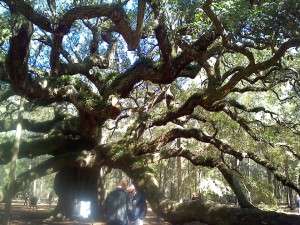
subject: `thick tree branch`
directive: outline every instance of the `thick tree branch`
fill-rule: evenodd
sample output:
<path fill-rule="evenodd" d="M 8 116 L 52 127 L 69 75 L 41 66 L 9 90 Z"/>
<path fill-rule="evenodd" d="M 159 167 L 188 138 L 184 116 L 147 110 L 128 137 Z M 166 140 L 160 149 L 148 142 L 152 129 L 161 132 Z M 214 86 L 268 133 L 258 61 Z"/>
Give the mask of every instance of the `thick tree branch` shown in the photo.
<path fill-rule="evenodd" d="M 214 168 L 215 166 L 220 171 L 227 182 L 236 196 L 238 200 L 239 204 L 242 208 L 252 208 L 254 207 L 247 196 L 245 188 L 242 185 L 240 179 L 238 179 L 238 175 L 233 171 L 231 169 L 227 168 L 227 166 L 218 159 L 213 157 L 203 157 L 205 156 L 199 154 L 197 155 L 188 150 L 182 149 L 171 149 L 173 150 L 166 149 L 168 150 L 164 150 L 160 153 L 165 160 L 165 158 L 176 157 L 181 157 L 185 158 L 195 165 L 196 166 L 202 166 Z"/>
<path fill-rule="evenodd" d="M 250 201 L 249 196 L 247 196 L 247 192 L 243 186 L 242 186 L 241 182 L 238 178 L 238 176 L 235 172 L 228 168 L 223 164 L 219 164 L 218 167 L 217 167 L 222 174 L 225 179 L 226 180 L 236 196 L 238 200 L 239 204 L 241 208 L 254 208 L 254 207 Z"/>
<path fill-rule="evenodd" d="M 23 119 L 19 121 L 22 125 L 22 128 L 29 131 L 39 133 L 46 133 L 51 132 L 62 133 L 66 135 L 79 135 L 79 131 L 78 133 L 79 127 L 78 118 L 74 118 L 66 119 L 59 115 L 56 115 L 53 119 L 39 122 L 36 121 L 28 118 L 21 118 Z M 3 119 L 5 120 L 0 120 L 0 128 L 1 132 L 5 132 L 9 131 L 14 130 L 16 129 L 17 121 L 13 119 Z"/>
<path fill-rule="evenodd" d="M 51 23 L 50 20 L 41 14 L 37 12 L 32 8 L 30 4 L 22 0 L 1 0 L 1 1 L 6 3 L 10 8 L 17 12 L 18 12 L 26 17 L 28 20 L 37 25 L 43 29 L 48 32 L 53 32 L 53 28 Z"/>
<path fill-rule="evenodd" d="M 227 144 L 213 136 L 206 135 L 202 130 L 198 129 L 172 129 L 164 135 L 156 139 L 150 143 L 141 144 L 138 148 L 136 154 L 144 154 L 157 152 L 157 149 L 159 149 L 163 146 L 172 141 L 178 138 L 193 138 L 199 141 L 213 145 L 217 149 L 223 153 L 231 155 L 240 160 L 242 160 L 247 157 L 251 159 L 258 164 L 270 170 L 274 175 L 276 179 L 280 181 L 283 185 L 287 186 L 300 193 L 300 187 L 292 181 L 290 180 L 279 171 L 279 168 L 266 159 L 259 156 L 255 153 L 250 151 L 246 151 L 242 152 L 235 150 L 231 145 Z"/>
<path fill-rule="evenodd" d="M 293 156 L 299 160 L 300 160 L 300 153 L 299 153 L 291 146 L 285 143 L 277 143 L 274 145 L 278 145 L 289 152 L 292 153 Z"/>
<path fill-rule="evenodd" d="M 50 84 L 44 87 L 37 81 L 31 78 L 32 75 L 28 73 L 28 67 L 27 63 L 28 59 L 30 38 L 32 33 L 32 27 L 30 23 L 23 23 L 17 31 L 17 34 L 10 39 L 10 46 L 6 60 L 6 66 L 13 88 L 16 93 L 24 96 L 42 104 L 50 104 L 54 102 L 61 102 L 66 101 L 74 104 L 82 115 L 80 116 L 93 115 L 94 124 L 101 124 L 109 118 L 114 118 L 121 113 L 119 109 L 111 105 L 104 100 L 89 89 L 85 89 L 84 83 L 81 83 L 80 89 L 84 89 L 84 93 L 89 95 L 89 99 L 95 104 L 91 107 L 90 102 L 81 97 L 80 92 L 72 85 L 67 85 L 58 88 L 56 84 Z"/>
<path fill-rule="evenodd" d="M 32 39 L 35 40 L 36 40 L 52 48 L 53 47 L 51 38 L 45 34 L 45 35 L 38 38 Z M 69 52 L 64 49 L 62 49 L 61 53 L 63 56 L 68 62 L 69 63 L 74 63 L 72 58 Z"/>
<path fill-rule="evenodd" d="M 242 88 L 236 87 L 231 90 L 231 92 L 243 93 L 250 92 L 265 92 L 270 90 L 272 88 L 270 87 L 262 87 L 256 86 L 258 87 L 252 86 L 246 86 L 244 87 L 240 87 Z"/>
<path fill-rule="evenodd" d="M 265 61 L 258 63 L 255 65 L 255 69 L 259 71 L 268 69 L 269 68 L 272 66 L 273 66 L 283 57 L 287 50 L 291 48 L 300 46 L 300 38 L 293 38 L 283 43 L 274 54 L 271 58 Z"/>
<path fill-rule="evenodd" d="M 62 45 L 63 37 L 69 32 L 71 27 L 76 20 L 83 19 L 89 19 L 97 17 L 105 17 L 110 18 L 115 25 L 115 30 L 121 34 L 124 38 L 128 45 L 128 50 L 134 50 L 138 45 L 141 36 L 143 24 L 143 20 L 145 9 L 146 4 L 144 0 L 142 0 L 139 2 L 137 26 L 137 30 L 132 30 L 129 21 L 125 12 L 121 6 L 117 4 L 104 4 L 93 6 L 81 6 L 71 9 L 61 16 L 57 24 L 53 24 L 44 16 L 34 11 L 32 7 L 28 4 L 21 0 L 20 1 L 8 0 L 4 0 L 9 6 L 26 17 L 29 20 L 38 26 L 46 31 L 53 33 L 53 37 L 51 53 L 50 59 L 51 71 L 52 75 L 58 75 L 60 70 L 60 66 L 59 57 L 62 51 Z"/>
<path fill-rule="evenodd" d="M 220 35 L 222 35 L 224 32 L 224 28 L 220 20 L 217 16 L 213 11 L 211 8 L 211 3 L 212 5 L 213 0 L 206 0 L 202 7 L 204 11 L 212 22 L 215 28 L 216 32 Z"/>
<path fill-rule="evenodd" d="M 25 140 L 21 139 L 19 158 L 32 158 L 37 156 L 49 154 L 50 155 L 58 155 L 63 154 L 69 151 L 76 152 L 85 149 L 92 148 L 94 144 L 87 141 L 77 137 L 70 137 L 59 134 L 51 135 L 33 139 L 31 140 L 26 138 Z M 5 164 L 9 162 L 11 158 L 11 148 L 13 144 L 13 140 L 0 144 L 0 164 Z"/>
<path fill-rule="evenodd" d="M 29 55 L 29 44 L 31 40 L 31 36 L 33 32 L 33 28 L 31 23 L 23 23 L 17 28 L 16 33 L 10 40 L 10 47 L 6 59 L 6 69 L 8 73 L 11 83 L 13 87 L 17 87 L 23 89 L 26 84 L 27 79 L 28 65 L 27 63 Z"/>
<path fill-rule="evenodd" d="M 121 5 L 115 4 L 104 4 L 92 6 L 78 6 L 71 9 L 61 16 L 56 24 L 51 24 L 50 20 L 44 16 L 38 13 L 33 9 L 31 5 L 22 0 L 1 0 L 9 6 L 26 17 L 30 21 L 44 30 L 48 32 L 63 36 L 68 33 L 71 27 L 76 20 L 85 19 L 89 19 L 99 17 L 105 17 L 110 18 L 116 27 L 116 31 L 122 34 L 128 45 L 129 50 L 132 50 L 136 48 L 139 41 L 139 39 L 132 37 L 140 36 L 141 28 L 143 24 L 141 20 L 143 17 L 145 7 L 145 3 L 142 1 L 139 8 L 138 13 L 138 24 L 136 32 L 132 30 L 128 19 Z"/>
<path fill-rule="evenodd" d="M 254 64 L 252 63 L 248 65 L 245 69 L 239 71 L 233 75 L 227 83 L 222 86 L 219 90 L 223 94 L 224 98 L 235 86 L 239 81 L 248 77 L 252 74 L 261 71 L 265 70 L 271 67 L 276 65 L 278 62 L 284 55 L 289 48 L 296 47 L 300 45 L 300 40 L 299 38 L 295 38 L 288 41 L 287 41 L 281 45 L 271 58 L 265 61 Z"/>
<path fill-rule="evenodd" d="M 64 154 L 54 157 L 51 158 L 45 161 L 33 168 L 27 171 L 20 174 L 15 181 L 15 182 L 11 184 L 8 188 L 9 192 L 11 192 L 12 196 L 13 196 L 19 191 L 29 186 L 31 182 L 35 180 L 44 176 L 49 175 L 58 171 L 67 166 L 80 166 L 82 161 L 79 156 L 83 155 L 79 152 L 72 152 L 70 153 Z"/>
<path fill-rule="evenodd" d="M 148 0 L 153 10 L 155 19 L 157 23 L 155 28 L 154 29 L 156 37 L 162 57 L 162 59 L 164 63 L 165 72 L 166 72 L 165 76 L 171 76 L 168 74 L 172 74 L 172 66 L 171 68 L 172 60 L 172 44 L 170 40 L 169 41 L 168 30 L 166 23 L 166 16 L 162 9 L 163 2 L 151 0 Z"/>
<path fill-rule="evenodd" d="M 219 101 L 217 100 L 221 97 L 217 95 L 217 94 L 213 92 L 213 93 L 200 92 L 192 95 L 177 109 L 173 111 L 169 111 L 166 115 L 158 119 L 154 120 L 150 126 L 161 126 L 166 124 L 178 118 L 183 116 L 192 114 L 194 110 L 197 106 L 200 106 L 209 111 L 221 111 L 224 107 L 225 105 L 223 101 Z"/>
<path fill-rule="evenodd" d="M 258 137 L 253 130 L 249 127 L 248 122 L 248 121 L 241 117 L 236 114 L 238 113 L 234 113 L 228 109 L 224 108 L 223 110 L 230 118 L 238 123 L 249 135 L 252 139 L 256 141 L 260 141 L 263 139 L 259 137 Z"/>
<path fill-rule="evenodd" d="M 135 38 L 139 41 L 142 35 L 144 21 L 144 17 L 146 8 L 146 0 L 138 0 L 138 4 L 137 21 L 135 34 Z"/>

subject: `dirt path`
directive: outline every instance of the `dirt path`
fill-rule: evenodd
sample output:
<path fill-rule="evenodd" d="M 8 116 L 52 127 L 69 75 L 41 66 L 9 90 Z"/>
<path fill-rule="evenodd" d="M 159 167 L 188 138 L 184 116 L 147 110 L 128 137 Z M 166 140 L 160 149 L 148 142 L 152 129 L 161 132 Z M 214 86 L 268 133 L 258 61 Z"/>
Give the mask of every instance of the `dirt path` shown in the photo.
<path fill-rule="evenodd" d="M 29 209 L 25 206 L 23 206 L 23 202 L 13 202 L 12 213 L 12 223 L 10 224 L 17 225 L 105 225 L 105 223 L 98 222 L 80 221 L 68 221 L 60 222 L 46 221 L 47 218 L 49 218 L 51 210 L 55 207 L 54 206 L 50 207 L 48 205 L 44 205 L 40 204 L 37 210 Z M 156 216 L 151 210 L 147 212 L 147 216 L 144 222 L 144 225 L 171 225 L 161 221 L 158 221 Z M 295 214 L 297 213 L 296 209 L 292 211 L 287 208 L 286 206 L 282 206 L 278 211 L 291 214 Z M 3 214 L 4 210 L 4 205 L 0 203 L 0 218 Z"/>
<path fill-rule="evenodd" d="M 68 221 L 60 222 L 46 221 L 47 217 L 48 218 L 53 207 L 49 207 L 48 205 L 39 205 L 37 210 L 29 209 L 25 206 L 22 205 L 22 202 L 15 202 L 13 203 L 12 212 L 12 223 L 10 224 L 17 225 L 105 225 L 105 223 L 98 222 L 80 221 Z M 144 225 L 168 225 L 168 223 L 160 222 L 156 218 L 155 214 L 150 211 L 148 211 L 147 216 L 144 222 Z M 0 203 L 0 215 L 4 214 L 3 213 L 4 205 Z"/>

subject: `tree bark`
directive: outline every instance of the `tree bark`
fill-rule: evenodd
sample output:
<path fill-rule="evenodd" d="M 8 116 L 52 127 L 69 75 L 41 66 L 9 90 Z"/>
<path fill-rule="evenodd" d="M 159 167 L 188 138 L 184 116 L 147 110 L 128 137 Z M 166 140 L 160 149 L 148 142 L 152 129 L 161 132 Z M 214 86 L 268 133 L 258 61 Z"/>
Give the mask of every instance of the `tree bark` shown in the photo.
<path fill-rule="evenodd" d="M 12 150 L 11 148 L 12 155 L 12 159 L 10 165 L 9 177 L 9 181 L 8 188 L 9 186 L 14 184 L 16 177 L 17 160 L 19 152 L 21 139 L 22 127 L 21 123 L 20 123 L 22 115 L 23 107 L 23 101 L 22 96 L 20 99 L 18 115 L 18 121 L 19 121 L 16 128 L 15 140 Z M 5 213 L 4 216 L 3 221 L 3 225 L 9 225 L 10 223 L 10 217 L 12 200 L 15 195 L 15 194 L 12 189 L 8 189 L 6 195 Z"/>
<path fill-rule="evenodd" d="M 219 170 L 222 174 L 225 179 L 228 183 L 232 190 L 236 196 L 240 207 L 245 208 L 252 208 L 254 207 L 251 202 L 247 194 L 246 195 L 247 190 L 243 187 L 240 180 L 238 179 L 237 174 L 234 174 L 234 171 L 229 170 L 231 169 L 226 168 L 226 166 L 222 164 L 221 163 L 218 167 Z"/>
<path fill-rule="evenodd" d="M 281 196 L 279 182 L 275 179 L 273 179 L 273 185 L 274 195 L 277 199 L 281 201 Z"/>
<path fill-rule="evenodd" d="M 91 217 L 95 219 L 99 218 L 100 206 L 98 198 L 98 179 L 100 174 L 98 167 L 89 168 L 71 167 L 66 167 L 59 171 L 56 175 L 54 184 L 54 188 L 59 200 L 56 210 L 56 214 L 61 213 L 64 217 L 69 218 L 73 218 L 76 213 L 74 206 L 75 202 L 86 201 L 91 201 Z"/>
<path fill-rule="evenodd" d="M 180 200 L 182 197 L 182 193 L 181 195 L 182 189 L 181 191 L 182 185 L 182 168 L 181 157 L 177 157 L 176 160 L 177 177 L 177 199 L 175 200 Z M 181 146 L 181 140 L 179 139 L 177 139 L 177 146 L 180 150 Z"/>

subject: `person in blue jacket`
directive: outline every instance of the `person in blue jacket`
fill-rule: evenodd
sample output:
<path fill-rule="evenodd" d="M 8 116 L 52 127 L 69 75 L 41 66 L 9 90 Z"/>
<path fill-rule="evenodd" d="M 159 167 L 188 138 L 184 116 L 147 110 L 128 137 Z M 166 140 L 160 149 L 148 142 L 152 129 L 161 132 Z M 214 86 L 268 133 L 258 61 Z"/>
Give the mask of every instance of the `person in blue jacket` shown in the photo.
<path fill-rule="evenodd" d="M 129 199 L 127 191 L 128 182 L 126 179 L 122 179 L 116 189 L 109 193 L 104 203 L 104 208 L 105 218 L 107 225 L 128 225 L 128 201 Z"/>
<path fill-rule="evenodd" d="M 128 214 L 129 224 L 132 225 L 143 225 L 143 221 L 147 211 L 147 206 L 145 197 L 143 193 L 139 191 L 136 190 L 134 185 L 130 185 L 127 190 L 129 194 L 128 209 Z"/>

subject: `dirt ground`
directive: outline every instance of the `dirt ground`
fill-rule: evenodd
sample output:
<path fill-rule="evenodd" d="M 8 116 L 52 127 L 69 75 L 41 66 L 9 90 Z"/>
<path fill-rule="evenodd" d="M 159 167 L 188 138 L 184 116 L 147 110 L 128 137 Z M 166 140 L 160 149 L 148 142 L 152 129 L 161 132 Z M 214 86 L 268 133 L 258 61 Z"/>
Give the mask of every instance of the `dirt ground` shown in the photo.
<path fill-rule="evenodd" d="M 25 206 L 23 206 L 23 202 L 19 201 L 15 201 L 13 202 L 12 211 L 12 217 L 11 224 L 16 225 L 104 225 L 106 224 L 101 222 L 81 221 L 69 221 L 59 222 L 47 221 L 47 218 L 49 218 L 51 210 L 55 207 L 53 206 L 49 206 L 45 204 L 39 204 L 37 210 L 35 209 L 30 209 Z M 157 218 L 155 214 L 150 211 L 152 210 L 148 211 L 147 216 L 144 222 L 144 225 L 168 225 L 168 223 L 160 222 Z M 0 204 L 0 215 L 3 214 L 4 204 Z"/>
<path fill-rule="evenodd" d="M 54 206 L 50 206 L 46 204 L 39 204 L 37 209 L 30 209 L 23 205 L 23 201 L 14 201 L 12 208 L 12 217 L 11 224 L 14 225 L 106 225 L 102 222 L 80 221 L 67 221 L 59 222 L 47 221 L 47 218 L 49 218 L 51 212 L 54 208 Z M 144 225 L 171 225 L 167 223 L 158 220 L 155 214 L 149 209 L 147 216 L 144 222 Z M 278 211 L 290 214 L 297 214 L 297 209 L 292 210 L 288 209 L 285 205 L 282 205 Z M 4 212 L 4 204 L 0 203 L 0 218 Z"/>

